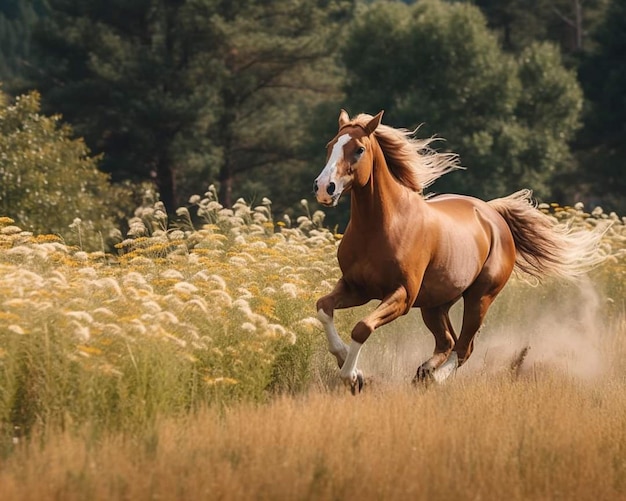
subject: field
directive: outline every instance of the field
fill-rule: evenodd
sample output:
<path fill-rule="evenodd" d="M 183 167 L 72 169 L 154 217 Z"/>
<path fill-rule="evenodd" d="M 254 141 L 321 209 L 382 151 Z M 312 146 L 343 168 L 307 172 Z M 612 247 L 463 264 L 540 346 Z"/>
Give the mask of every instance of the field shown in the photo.
<path fill-rule="evenodd" d="M 314 310 L 315 299 L 330 289 L 338 276 L 335 254 L 340 236 L 323 228 L 323 213 L 307 214 L 294 221 L 273 221 L 269 199 L 254 208 L 240 200 L 231 211 L 220 207 L 213 191 L 192 200 L 193 223 L 187 209 L 179 209 L 176 221 L 169 221 L 160 206 L 139 209 L 126 238 L 117 238 L 117 254 L 82 250 L 81 221 L 75 221 L 76 242 L 63 242 L 55 236 L 24 233 L 5 217 L 0 223 L 0 499 L 403 499 L 407 497 L 443 499 L 617 499 L 626 497 L 626 230 L 622 219 L 597 209 L 589 215 L 581 208 L 543 207 L 557 219 L 588 230 L 612 221 L 600 247 L 606 261 L 578 285 L 553 281 L 530 285 L 520 277 L 511 280 L 490 311 L 471 360 L 447 384 L 418 389 L 408 384 L 417 366 L 430 354 L 433 342 L 416 312 L 380 329 L 365 346 L 361 365 L 369 381 L 364 393 L 354 398 L 341 386 Z M 371 305 L 337 314 L 337 325 L 343 335 Z"/>

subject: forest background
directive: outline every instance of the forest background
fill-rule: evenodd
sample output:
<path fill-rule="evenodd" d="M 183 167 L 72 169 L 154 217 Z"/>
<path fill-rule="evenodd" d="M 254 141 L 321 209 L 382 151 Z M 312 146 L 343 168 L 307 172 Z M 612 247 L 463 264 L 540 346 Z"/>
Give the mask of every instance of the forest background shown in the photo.
<path fill-rule="evenodd" d="M 240 196 L 254 204 L 269 196 L 274 214 L 301 212 L 300 199 L 312 197 L 312 180 L 324 164 L 325 144 L 335 134 L 338 111 L 375 113 L 384 108 L 386 124 L 418 130 L 420 136 L 440 135 L 439 150 L 457 152 L 465 169 L 448 175 L 434 186 L 437 192 L 458 192 L 491 199 L 522 188 L 531 188 L 540 200 L 571 204 L 577 201 L 625 214 L 626 162 L 626 0 L 479 0 L 475 1 L 237 0 L 4 0 L 0 1 L 0 214 L 11 217 L 22 229 L 68 235 L 73 218 L 81 217 L 83 227 L 106 235 L 127 218 L 147 194 L 154 193 L 171 213 L 212 184 L 218 187 L 220 201 L 229 208 Z M 328 217 L 327 224 L 345 225 L 348 203 Z"/>

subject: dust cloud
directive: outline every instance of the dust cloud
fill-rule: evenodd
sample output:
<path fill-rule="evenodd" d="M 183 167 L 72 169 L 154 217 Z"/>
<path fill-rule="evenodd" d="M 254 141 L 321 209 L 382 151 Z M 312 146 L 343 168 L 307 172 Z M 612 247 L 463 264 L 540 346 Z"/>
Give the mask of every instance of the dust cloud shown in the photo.
<path fill-rule="evenodd" d="M 474 351 L 467 363 L 457 371 L 456 378 L 474 377 L 478 374 L 493 374 L 504 371 L 514 372 L 519 376 L 536 376 L 545 372 L 558 371 L 574 378 L 592 380 L 607 374 L 614 363 L 610 348 L 612 333 L 607 331 L 607 324 L 603 312 L 604 300 L 590 281 L 584 280 L 578 283 L 549 283 L 534 287 L 518 281 L 507 286 L 492 306 L 480 331 L 475 338 Z M 366 375 L 377 381 L 410 381 L 419 365 L 429 357 L 434 347 L 433 337 L 423 324 L 418 309 L 378 330 L 371 336 L 362 353 L 360 364 Z M 462 300 L 450 313 L 456 332 L 460 332 Z M 370 310 L 376 305 L 372 302 L 366 309 Z"/>

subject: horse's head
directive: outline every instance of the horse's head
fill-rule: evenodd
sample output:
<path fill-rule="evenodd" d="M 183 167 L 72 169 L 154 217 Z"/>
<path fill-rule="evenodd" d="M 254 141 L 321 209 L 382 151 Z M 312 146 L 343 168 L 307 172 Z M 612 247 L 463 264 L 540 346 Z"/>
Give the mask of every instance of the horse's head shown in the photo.
<path fill-rule="evenodd" d="M 327 159 L 325 167 L 314 182 L 314 190 L 318 202 L 326 206 L 336 206 L 341 195 L 349 190 L 353 185 L 362 186 L 367 183 L 371 174 L 373 162 L 373 152 L 371 136 L 381 122 L 383 111 L 380 112 L 364 126 L 351 121 L 346 111 L 342 109 L 339 118 L 339 133 L 327 144 Z"/>

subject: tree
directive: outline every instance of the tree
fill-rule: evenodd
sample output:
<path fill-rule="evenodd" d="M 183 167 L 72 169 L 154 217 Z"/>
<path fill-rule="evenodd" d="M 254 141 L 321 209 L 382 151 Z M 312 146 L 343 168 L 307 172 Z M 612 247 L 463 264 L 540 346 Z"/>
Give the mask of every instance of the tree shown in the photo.
<path fill-rule="evenodd" d="M 505 49 L 518 52 L 534 42 L 549 41 L 558 44 L 564 54 L 571 54 L 583 51 L 590 41 L 589 35 L 603 16 L 608 0 L 536 0 L 531 2 L 527 0 L 472 0 L 474 4 L 480 8 L 488 20 L 489 26 L 499 34 Z"/>
<path fill-rule="evenodd" d="M 622 212 L 626 211 L 626 201 L 623 196 L 626 191 L 626 99 L 623 92 L 626 87 L 626 68 L 624 64 L 624 55 L 626 51 L 626 0 L 613 0 L 607 11 L 605 19 L 594 34 L 596 48 L 583 60 L 580 71 L 580 78 L 588 103 L 585 120 L 585 126 L 579 138 L 581 165 L 578 176 L 588 184 L 587 196 Z"/>
<path fill-rule="evenodd" d="M 125 214 L 123 210 L 130 207 L 130 193 L 122 187 L 111 187 L 107 176 L 98 170 L 99 158 L 90 155 L 89 150 L 81 139 L 73 139 L 70 126 L 60 126 L 60 116 L 45 116 L 40 113 L 40 98 L 36 92 L 18 97 L 13 104 L 0 93 L 0 178 L 0 215 L 12 217 L 22 229 L 39 233 L 56 233 L 72 243 L 80 243 L 69 226 L 76 218 L 80 218 L 81 244 L 90 249 L 102 249 L 102 242 Z"/>
<path fill-rule="evenodd" d="M 31 35 L 34 24 L 45 11 L 45 0 L 4 0 L 0 6 L 0 81 L 11 82 L 21 77 L 24 71 L 24 64 L 29 59 Z"/>
<path fill-rule="evenodd" d="M 351 110 L 376 112 L 385 108 L 388 124 L 411 127 L 425 121 L 419 135 L 439 135 L 447 139 L 441 146 L 461 154 L 461 163 L 469 170 L 445 176 L 436 186 L 439 190 L 462 192 L 486 198 L 499 196 L 523 187 L 532 187 L 541 198 L 551 196 L 550 184 L 553 174 L 566 168 L 570 162 L 568 142 L 577 128 L 582 99 L 575 75 L 564 69 L 557 49 L 548 44 L 534 44 L 516 58 L 502 51 L 495 36 L 491 34 L 480 11 L 471 5 L 461 3 L 449 4 L 429 0 L 409 7 L 399 3 L 376 3 L 359 17 L 351 31 L 343 52 L 348 78 L 346 90 Z"/>
<path fill-rule="evenodd" d="M 351 6 L 351 0 L 277 0 L 270 2 L 258 0 L 110 0 L 50 0 L 50 18 L 34 38 L 41 55 L 39 72 L 34 77 L 35 86 L 41 89 L 47 109 L 61 111 L 95 151 L 105 153 L 103 167 L 117 179 L 154 179 L 167 208 L 173 211 L 180 199 L 178 191 L 189 193 L 218 180 L 225 205 L 232 204 L 235 184 L 254 178 L 249 173 L 265 166 L 292 169 L 299 137 L 293 116 L 328 88 L 319 64 L 330 53 L 331 34 Z"/>

